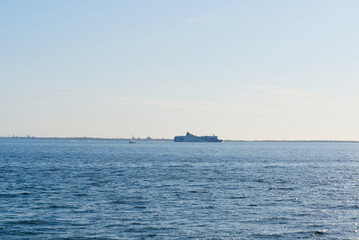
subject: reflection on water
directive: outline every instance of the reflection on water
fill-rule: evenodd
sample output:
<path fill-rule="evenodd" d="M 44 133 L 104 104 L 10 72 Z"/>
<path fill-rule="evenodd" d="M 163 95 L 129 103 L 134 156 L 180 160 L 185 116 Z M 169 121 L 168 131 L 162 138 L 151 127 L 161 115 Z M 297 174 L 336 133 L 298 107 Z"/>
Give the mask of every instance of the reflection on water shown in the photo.
<path fill-rule="evenodd" d="M 175 143 L 171 142 L 139 141 L 132 145 L 125 141 L 107 141 L 95 140 L 91 142 L 63 140 L 23 140 L 1 139 L 0 147 L 0 239 L 204 239 L 279 239 L 352 239 L 357 238 L 359 201 L 359 145 L 354 143 L 296 143 L 276 142 Z"/>

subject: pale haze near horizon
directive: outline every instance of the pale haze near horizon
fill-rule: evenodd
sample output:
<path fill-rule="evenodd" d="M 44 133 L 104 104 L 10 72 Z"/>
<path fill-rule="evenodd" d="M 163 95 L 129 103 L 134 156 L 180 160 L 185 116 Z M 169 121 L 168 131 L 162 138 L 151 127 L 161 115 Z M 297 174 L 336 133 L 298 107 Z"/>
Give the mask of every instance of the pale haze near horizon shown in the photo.
<path fill-rule="evenodd" d="M 359 140 L 359 110 L 358 79 L 359 1 L 311 1 L 307 0 L 285 1 L 110 1 L 0 1 L 0 114 L 0 136 L 27 135 L 42 137 L 132 137 L 172 138 L 176 135 L 183 135 L 188 131 L 198 135 L 216 134 L 222 139 L 257 140 Z"/>

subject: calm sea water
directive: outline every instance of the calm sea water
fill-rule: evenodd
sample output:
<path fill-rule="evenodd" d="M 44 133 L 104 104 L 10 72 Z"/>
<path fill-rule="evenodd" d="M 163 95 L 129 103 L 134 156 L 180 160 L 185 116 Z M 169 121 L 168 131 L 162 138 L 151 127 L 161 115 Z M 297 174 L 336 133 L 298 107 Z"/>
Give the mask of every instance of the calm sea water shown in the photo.
<path fill-rule="evenodd" d="M 63 140 L 1 140 L 0 141 L 0 239 L 359 239 L 359 143 L 281 143 L 259 142 L 186 143 L 142 141 L 130 145 L 127 141 L 110 141 L 96 140 L 91 142 Z"/>

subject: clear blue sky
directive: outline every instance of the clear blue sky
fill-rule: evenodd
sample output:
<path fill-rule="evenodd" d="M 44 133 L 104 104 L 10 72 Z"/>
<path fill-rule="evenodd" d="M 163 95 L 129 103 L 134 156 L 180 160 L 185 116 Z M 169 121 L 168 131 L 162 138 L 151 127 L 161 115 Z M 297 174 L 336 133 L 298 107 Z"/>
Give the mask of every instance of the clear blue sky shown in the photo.
<path fill-rule="evenodd" d="M 59 136 L 130 137 L 134 135 L 139 137 L 168 138 L 190 131 L 199 135 L 215 134 L 224 139 L 308 139 L 359 140 L 359 72 L 359 1 L 298 0 L 254 1 L 211 1 L 207 0 L 175 1 L 90 1 L 45 1 L 9 0 L 0 2 L 0 136 L 22 135 L 45 136 Z"/>

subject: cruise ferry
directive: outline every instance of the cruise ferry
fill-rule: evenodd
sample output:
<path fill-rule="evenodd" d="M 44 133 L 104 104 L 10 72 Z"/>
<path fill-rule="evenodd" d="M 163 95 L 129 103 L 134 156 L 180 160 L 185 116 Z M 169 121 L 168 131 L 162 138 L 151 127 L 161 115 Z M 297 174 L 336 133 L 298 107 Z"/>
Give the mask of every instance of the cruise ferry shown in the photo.
<path fill-rule="evenodd" d="M 175 136 L 174 138 L 174 142 L 222 142 L 223 140 L 218 139 L 218 137 L 214 135 L 212 136 L 196 136 L 188 132 L 187 132 L 185 136 Z"/>

